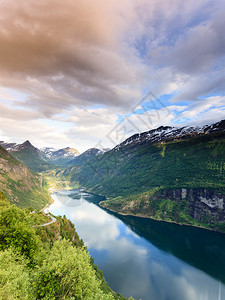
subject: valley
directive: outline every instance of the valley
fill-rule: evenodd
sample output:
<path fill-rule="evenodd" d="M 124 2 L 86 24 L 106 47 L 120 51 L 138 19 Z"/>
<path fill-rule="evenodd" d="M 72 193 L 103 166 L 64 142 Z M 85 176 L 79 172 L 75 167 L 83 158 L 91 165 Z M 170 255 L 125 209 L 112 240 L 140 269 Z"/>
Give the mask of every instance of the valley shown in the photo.
<path fill-rule="evenodd" d="M 112 149 L 101 149 L 92 148 L 79 155 L 77 151 L 69 147 L 59 150 L 47 148 L 43 151 L 36 148 L 28 141 L 20 145 L 0 142 L 10 153 L 33 171 L 40 170 L 36 177 L 42 178 L 42 183 L 52 190 L 59 189 L 69 189 L 82 187 L 94 193 L 106 196 L 107 200 L 100 204 L 104 207 L 119 213 L 154 218 L 154 219 L 202 227 L 217 231 L 225 232 L 225 121 L 223 120 L 214 124 L 201 127 L 160 127 L 154 130 L 134 135 Z"/>
<path fill-rule="evenodd" d="M 131 270 L 129 281 L 111 280 L 112 273 L 114 279 L 121 271 L 115 262 L 124 265 L 127 255 L 123 258 L 123 245 L 124 239 L 130 242 L 130 235 L 123 234 L 130 231 L 134 234 L 140 235 L 130 249 L 136 253 L 140 246 L 147 251 L 152 251 L 165 262 L 160 268 L 167 268 L 166 273 L 175 275 L 174 270 L 169 268 L 171 263 L 179 270 L 188 270 L 208 281 L 211 286 L 210 293 L 215 294 L 217 285 L 222 282 L 222 293 L 224 293 L 224 277 L 219 264 L 213 267 L 207 248 L 218 254 L 224 246 L 222 233 L 225 234 L 225 120 L 209 126 L 190 128 L 160 127 L 153 130 L 132 136 L 112 149 L 102 149 L 91 148 L 81 154 L 69 147 L 60 150 L 50 148 L 38 149 L 28 141 L 21 144 L 0 142 L 0 220 L 1 224 L 0 235 L 0 261 L 2 268 L 6 270 L 4 263 L 5 255 L 14 259 L 12 263 L 17 266 L 16 260 L 22 261 L 25 254 L 26 263 L 20 266 L 27 275 L 25 290 L 27 299 L 31 296 L 38 299 L 44 295 L 48 298 L 59 294 L 63 295 L 62 284 L 62 277 L 58 277 L 57 269 L 52 268 L 53 251 L 60 251 L 66 255 L 78 255 L 80 261 L 85 261 L 83 268 L 89 273 L 93 273 L 93 286 L 89 286 L 87 293 L 94 296 L 97 290 L 102 299 L 127 299 L 121 295 L 148 298 L 150 294 L 158 299 L 164 299 L 157 287 L 163 275 L 154 279 L 159 282 L 155 285 L 146 279 L 146 290 L 133 290 Z M 191 236 L 204 236 L 212 242 L 203 244 L 205 258 L 197 262 L 189 251 L 189 245 L 197 251 L 197 243 Z M 100 244 L 105 242 L 105 236 L 117 235 L 120 230 L 120 235 L 110 243 L 118 243 L 117 250 L 122 247 L 116 259 L 108 246 L 98 254 Z M 8 293 L 20 298 L 20 290 L 12 289 L 16 279 L 5 271 L 11 285 Z M 104 264 L 104 251 L 108 251 L 115 260 L 114 265 L 117 271 L 113 273 L 113 267 L 108 263 Z M 164 292 L 171 297 L 179 292 L 174 284 L 173 289 L 165 288 Z M 72 219 L 76 215 L 74 221 L 82 238 L 80 239 L 72 224 L 66 217 Z M 31 292 L 32 280 L 29 274 L 33 274 L 38 283 Z M 94 248 L 92 246 L 94 233 L 90 230 L 95 226 L 97 235 Z M 204 291 L 191 282 L 197 296 Z M 173 242 L 168 250 L 169 244 L 165 237 L 170 234 Z M 98 268 L 87 253 L 87 249 L 97 261 Z M 163 255 L 160 251 L 172 251 L 174 256 Z M 23 248 L 24 237 L 29 245 L 29 251 Z M 44 208 L 51 203 L 48 208 L 54 215 L 46 214 Z M 112 231 L 106 232 L 108 222 L 112 222 Z M 10 252 L 12 247 L 20 251 L 16 256 Z M 206 278 L 199 273 L 199 268 L 208 274 Z M 99 267 L 104 269 L 109 287 Z M 150 267 L 154 265 L 153 260 L 147 260 Z M 40 268 L 42 273 L 35 273 L 35 268 Z M 189 264 L 194 264 L 196 269 L 191 270 Z M 140 239 L 146 237 L 150 245 Z M 207 233 L 203 229 L 193 228 L 189 226 L 208 229 Z M 71 296 L 78 292 L 71 289 Z M 134 263 L 131 258 L 128 269 Z M 184 260 L 185 264 L 179 262 L 177 258 Z M 88 248 L 83 245 L 83 236 Z M 60 284 L 55 286 L 55 277 Z M 93 233 L 87 238 L 88 231 Z M 56 203 L 52 203 L 51 194 Z M 41 257 L 37 254 L 41 248 Z M 50 285 L 45 289 L 46 281 Z M 182 251 L 180 250 L 182 237 Z M 18 272 L 18 279 L 22 275 Z M 57 216 L 64 214 L 63 218 Z"/>
<path fill-rule="evenodd" d="M 225 58 L 225 1 L 141 0 L 107 0 L 63 0 L 0 0 L 0 230 L 0 300 L 225 300 Z"/>
<path fill-rule="evenodd" d="M 84 187 L 97 194 L 105 195 L 108 199 L 101 203 L 102 206 L 122 214 L 150 217 L 155 219 L 202 227 L 218 231 L 225 232 L 225 214 L 224 210 L 225 188 L 225 122 L 221 121 L 216 124 L 202 128 L 185 128 L 181 129 L 165 127 L 160 127 L 155 130 L 131 137 L 113 149 L 101 155 L 91 157 L 81 165 L 74 166 L 74 169 L 66 169 L 65 173 L 69 171 L 71 181 L 76 180 Z"/>

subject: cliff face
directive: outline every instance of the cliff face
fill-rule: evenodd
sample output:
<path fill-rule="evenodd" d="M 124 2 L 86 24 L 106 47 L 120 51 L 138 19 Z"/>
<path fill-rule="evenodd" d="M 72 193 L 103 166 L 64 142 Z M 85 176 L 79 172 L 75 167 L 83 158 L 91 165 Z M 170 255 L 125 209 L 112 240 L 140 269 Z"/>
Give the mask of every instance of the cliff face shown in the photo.
<path fill-rule="evenodd" d="M 167 199 L 178 202 L 180 204 L 186 201 L 186 208 L 185 210 L 192 218 L 201 222 L 213 223 L 217 222 L 221 222 L 225 221 L 225 194 L 211 189 L 191 189 L 181 188 L 183 189 L 168 190 L 164 190 L 159 193 L 159 199 Z"/>
<path fill-rule="evenodd" d="M 218 190 L 198 188 L 179 188 L 177 189 L 156 189 L 136 195 L 129 196 L 125 198 L 123 197 L 118 197 L 101 202 L 101 206 L 125 215 L 132 215 L 144 217 L 148 217 L 159 220 L 204 227 L 225 233 L 225 193 Z"/>

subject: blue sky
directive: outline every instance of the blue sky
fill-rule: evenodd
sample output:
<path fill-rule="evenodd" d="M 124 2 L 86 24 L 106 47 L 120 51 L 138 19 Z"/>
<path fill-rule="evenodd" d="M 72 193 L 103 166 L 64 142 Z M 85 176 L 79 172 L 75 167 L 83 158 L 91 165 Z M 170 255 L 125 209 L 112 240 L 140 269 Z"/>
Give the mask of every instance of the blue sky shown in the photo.
<path fill-rule="evenodd" d="M 36 1 L 32 0 L 0 1 L 1 16 L 0 21 L 0 140 L 22 142 L 28 139 L 37 147 L 51 146 L 57 148 L 69 146 L 77 148 L 81 152 L 97 145 L 111 148 L 131 134 L 152 129 L 162 125 L 176 126 L 209 124 L 225 118 L 225 4 L 224 0 L 189 0 L 185 1 L 177 0 L 123 0 L 119 1 L 111 0 L 82 0 L 72 1 L 44 0 Z"/>

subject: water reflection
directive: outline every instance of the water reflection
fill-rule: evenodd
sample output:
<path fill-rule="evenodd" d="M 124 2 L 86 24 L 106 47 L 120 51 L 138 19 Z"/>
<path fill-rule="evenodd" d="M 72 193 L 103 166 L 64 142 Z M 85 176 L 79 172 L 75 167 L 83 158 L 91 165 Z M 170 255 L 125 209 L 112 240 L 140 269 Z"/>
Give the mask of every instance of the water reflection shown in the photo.
<path fill-rule="evenodd" d="M 153 244 L 163 250 L 172 254 L 206 272 L 220 281 L 225 282 L 225 235 L 196 228 L 191 227 L 165 223 L 166 222 L 157 222 L 153 220 L 132 217 L 126 216 L 128 217 L 119 216 L 127 226 L 139 235 L 149 240 Z"/>
<path fill-rule="evenodd" d="M 50 211 L 54 214 L 59 215 L 65 215 L 74 223 L 79 234 L 83 239 L 99 268 L 103 270 L 104 274 L 112 289 L 123 294 L 127 297 L 131 295 L 137 299 L 142 298 L 143 300 L 154 299 L 192 300 L 207 299 L 225 299 L 225 287 L 218 280 L 214 279 L 205 273 L 190 265 L 190 263 L 196 266 L 200 265 L 201 269 L 214 276 L 218 267 L 212 266 L 212 261 L 222 260 L 224 255 L 221 251 L 222 242 L 211 244 L 216 241 L 209 235 L 209 248 L 205 247 L 208 232 L 201 235 L 202 229 L 199 234 L 193 233 L 191 226 L 186 233 L 185 227 L 132 217 L 122 217 L 122 221 L 112 214 L 109 214 L 90 201 L 97 203 L 100 199 L 96 196 L 77 191 L 68 192 L 68 191 L 53 193 L 54 204 L 50 207 Z M 221 269 L 219 278 L 224 278 Z M 202 241 L 198 241 L 202 235 Z M 209 263 L 207 266 L 207 256 Z M 188 264 L 181 260 L 185 260 Z"/>

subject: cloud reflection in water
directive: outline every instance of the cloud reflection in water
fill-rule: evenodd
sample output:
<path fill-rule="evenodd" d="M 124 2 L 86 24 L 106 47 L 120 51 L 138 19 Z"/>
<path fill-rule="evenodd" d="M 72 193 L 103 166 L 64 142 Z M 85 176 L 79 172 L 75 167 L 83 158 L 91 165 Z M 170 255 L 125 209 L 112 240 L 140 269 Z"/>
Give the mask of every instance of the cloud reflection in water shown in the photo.
<path fill-rule="evenodd" d="M 99 268 L 103 270 L 106 279 L 109 283 L 112 289 L 123 294 L 127 297 L 131 295 L 136 298 L 141 298 L 144 300 L 153 299 L 162 300 L 166 299 L 170 300 L 206 300 L 217 299 L 221 300 L 225 295 L 225 286 L 205 273 L 189 265 L 172 255 L 159 249 L 146 240 L 135 233 L 120 220 L 100 208 L 96 205 L 85 200 L 85 195 L 75 195 L 70 192 L 60 192 L 53 194 L 54 204 L 51 205 L 50 210 L 54 214 L 59 215 L 65 215 L 74 223 L 79 235 L 84 241 L 90 253 L 94 258 Z M 221 299 L 219 299 L 219 293 L 221 293 Z"/>

